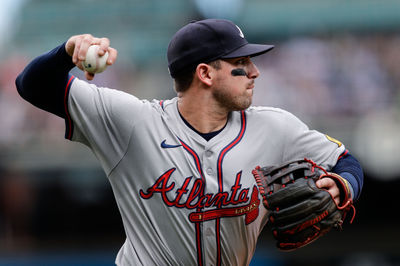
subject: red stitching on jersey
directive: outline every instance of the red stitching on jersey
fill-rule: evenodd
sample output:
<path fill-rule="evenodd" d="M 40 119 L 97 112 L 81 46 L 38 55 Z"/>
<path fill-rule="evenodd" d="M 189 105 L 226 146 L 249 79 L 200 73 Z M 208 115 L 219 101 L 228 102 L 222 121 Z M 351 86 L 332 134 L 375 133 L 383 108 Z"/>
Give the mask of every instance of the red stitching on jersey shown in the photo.
<path fill-rule="evenodd" d="M 339 156 L 337 161 L 338 161 L 347 154 L 348 154 L 348 150 L 346 148 L 345 152 L 344 152 Z"/>
<path fill-rule="evenodd" d="M 184 142 L 179 138 L 178 138 L 182 145 L 185 149 L 185 150 L 189 152 L 195 161 L 196 165 L 196 167 L 203 181 L 205 182 L 205 180 L 201 164 L 199 157 L 195 151 L 191 148 Z"/>
<path fill-rule="evenodd" d="M 215 226 L 216 226 L 215 230 L 216 234 L 216 239 L 217 253 L 217 261 L 216 265 L 221 265 L 221 244 L 220 227 L 220 219 L 219 217 L 216 221 Z M 224 210 L 222 209 L 221 209 L 219 210 Z"/>
<path fill-rule="evenodd" d="M 201 225 L 202 224 L 198 223 L 195 225 L 196 229 L 196 237 L 197 253 L 197 257 L 198 265 L 201 266 L 203 265 L 202 250 L 201 232 Z"/>
<path fill-rule="evenodd" d="M 217 164 L 218 169 L 218 173 L 219 191 L 222 192 L 223 190 L 223 182 L 222 165 L 223 159 L 228 151 L 231 149 L 240 142 L 243 136 L 246 129 L 246 119 L 245 112 L 241 110 L 241 128 L 237 137 L 221 151 L 221 152 L 218 159 L 218 166 Z"/>
<path fill-rule="evenodd" d="M 192 156 L 196 164 L 196 167 L 200 175 L 203 182 L 200 191 L 200 195 L 203 196 L 204 194 L 204 188 L 205 180 L 201 164 L 199 157 L 193 149 L 192 149 L 184 142 L 179 138 L 178 138 L 185 150 L 189 152 Z M 198 265 L 203 265 L 202 251 L 201 234 L 201 227 L 199 222 L 197 225 L 196 223 L 196 235 L 197 255 Z M 199 212 L 202 209 L 198 208 Z"/>
<path fill-rule="evenodd" d="M 223 182 L 222 163 L 224 158 L 228 151 L 229 151 L 236 145 L 240 142 L 243 137 L 244 133 L 246 129 L 246 119 L 245 112 L 241 110 L 241 128 L 236 138 L 222 150 L 219 156 L 217 165 L 218 173 L 219 192 L 223 192 Z M 219 219 L 217 219 L 216 224 L 216 228 L 217 250 L 217 265 L 221 265 L 221 251 L 220 236 L 219 223 Z"/>

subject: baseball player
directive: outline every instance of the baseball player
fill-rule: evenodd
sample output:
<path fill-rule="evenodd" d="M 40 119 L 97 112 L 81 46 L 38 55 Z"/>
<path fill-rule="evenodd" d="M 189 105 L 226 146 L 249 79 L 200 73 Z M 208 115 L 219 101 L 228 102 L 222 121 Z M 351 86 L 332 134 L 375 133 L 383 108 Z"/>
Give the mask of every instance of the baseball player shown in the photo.
<path fill-rule="evenodd" d="M 273 45 L 253 44 L 249 43 L 238 26 L 229 20 L 208 19 L 187 24 L 172 37 L 167 52 L 169 73 L 173 79 L 177 97 L 172 99 L 147 101 L 117 90 L 99 87 L 72 76 L 69 72 L 75 65 L 82 70 L 82 62 L 90 45 L 100 45 L 99 55 L 109 52 L 107 64 L 111 65 L 116 62 L 117 52 L 106 38 L 97 38 L 87 34 L 73 36 L 60 46 L 34 59 L 17 78 L 16 86 L 21 96 L 34 105 L 64 119 L 66 123 L 66 138 L 87 145 L 98 159 L 111 184 L 122 219 L 127 239 L 116 256 L 116 265 L 248 265 L 255 251 L 257 239 L 268 220 L 268 212 L 264 206 L 251 170 L 257 165 L 276 165 L 292 159 L 307 157 L 343 177 L 351 190 L 351 197 L 355 200 L 359 197 L 363 182 L 363 175 L 360 165 L 342 143 L 319 132 L 310 129 L 291 113 L 275 108 L 251 106 L 255 80 L 260 74 L 251 58 L 273 50 Z M 339 201 L 341 192 L 335 182 L 328 178 L 317 181 L 318 186 L 327 190 L 335 200 Z M 86 72 L 86 78 L 92 81 L 94 74 Z"/>

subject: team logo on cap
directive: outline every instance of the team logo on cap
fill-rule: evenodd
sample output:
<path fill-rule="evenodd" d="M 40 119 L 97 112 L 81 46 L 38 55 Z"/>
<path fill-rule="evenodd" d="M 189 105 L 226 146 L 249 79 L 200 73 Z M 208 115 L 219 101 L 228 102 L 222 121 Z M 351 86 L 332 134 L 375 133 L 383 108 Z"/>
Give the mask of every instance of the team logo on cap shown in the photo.
<path fill-rule="evenodd" d="M 244 38 L 244 35 L 241 29 L 236 25 L 235 25 L 239 31 L 239 36 L 242 38 Z"/>

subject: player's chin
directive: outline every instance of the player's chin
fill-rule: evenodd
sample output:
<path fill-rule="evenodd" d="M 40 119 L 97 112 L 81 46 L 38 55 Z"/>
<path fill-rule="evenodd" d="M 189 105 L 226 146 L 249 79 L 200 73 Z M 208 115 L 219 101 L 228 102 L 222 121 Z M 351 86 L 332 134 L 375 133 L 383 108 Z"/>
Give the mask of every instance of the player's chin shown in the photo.
<path fill-rule="evenodd" d="M 251 98 L 252 97 L 254 92 L 253 88 L 250 88 L 246 89 L 247 96 L 248 94 Z"/>
<path fill-rule="evenodd" d="M 237 102 L 236 106 L 235 111 L 241 111 L 246 109 L 250 107 L 252 103 L 252 97 L 247 97 L 242 99 L 240 100 L 242 101 Z"/>
<path fill-rule="evenodd" d="M 244 110 L 250 107 L 252 103 L 252 98 L 250 98 L 249 101 L 248 100 L 244 106 L 243 110 Z"/>
<path fill-rule="evenodd" d="M 253 89 L 248 89 L 246 90 L 247 96 L 247 97 L 245 101 L 244 101 L 247 106 L 246 108 L 247 108 L 251 105 L 253 97 L 253 93 L 254 93 Z"/>

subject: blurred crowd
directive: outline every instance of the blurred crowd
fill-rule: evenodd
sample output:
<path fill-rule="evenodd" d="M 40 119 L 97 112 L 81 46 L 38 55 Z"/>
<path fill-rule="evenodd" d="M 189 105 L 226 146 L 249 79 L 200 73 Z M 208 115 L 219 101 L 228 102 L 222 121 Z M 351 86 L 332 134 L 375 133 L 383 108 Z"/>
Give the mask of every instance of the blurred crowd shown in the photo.
<path fill-rule="evenodd" d="M 311 38 L 303 37 L 291 39 L 279 45 L 274 52 L 274 56 L 262 58 L 265 75 L 261 77 L 257 84 L 266 87 L 262 89 L 258 88 L 257 92 L 259 96 L 256 100 L 256 104 L 277 106 L 313 118 L 323 116 L 339 116 L 345 120 L 347 115 L 353 115 L 357 116 L 398 105 L 399 101 L 400 76 L 399 67 L 400 52 L 398 48 L 400 37 L 396 35 L 370 35 L 364 36 L 344 35 L 321 38 Z"/>

